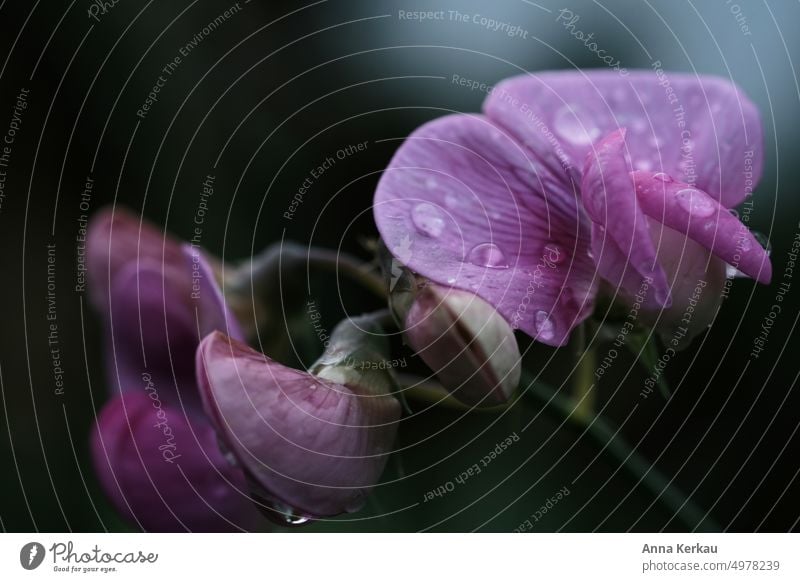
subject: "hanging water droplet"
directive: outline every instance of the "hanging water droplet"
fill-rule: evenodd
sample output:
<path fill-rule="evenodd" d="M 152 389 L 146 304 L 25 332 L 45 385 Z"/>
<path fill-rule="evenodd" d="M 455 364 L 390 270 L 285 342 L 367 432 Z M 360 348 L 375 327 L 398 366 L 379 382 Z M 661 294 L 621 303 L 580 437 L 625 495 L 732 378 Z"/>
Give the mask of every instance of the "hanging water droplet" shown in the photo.
<path fill-rule="evenodd" d="M 250 494 L 257 507 L 265 517 L 274 523 L 283 527 L 298 526 L 308 523 L 312 519 L 308 516 L 302 514 L 297 510 L 282 502 L 277 500 L 247 471 L 245 477 L 250 489 Z"/>
<path fill-rule="evenodd" d="M 444 219 L 441 212 L 435 205 L 428 203 L 420 203 L 412 210 L 412 220 L 416 228 L 424 235 L 435 238 L 441 235 L 444 228 Z"/>
<path fill-rule="evenodd" d="M 553 339 L 555 335 L 555 327 L 547 312 L 542 310 L 540 310 L 535 313 L 534 320 L 534 324 L 537 334 L 537 338 L 546 341 Z"/>
<path fill-rule="evenodd" d="M 555 116 L 554 123 L 554 127 L 559 134 L 568 141 L 575 145 L 590 145 L 599 135 L 599 131 L 597 127 L 583 123 L 582 120 L 587 120 L 591 117 L 582 114 L 582 111 L 578 107 L 564 106 L 559 109 Z"/>
<path fill-rule="evenodd" d="M 695 217 L 707 217 L 712 215 L 716 210 L 715 206 L 707 196 L 695 189 L 687 188 L 678 191 L 675 195 L 681 207 Z"/>
<path fill-rule="evenodd" d="M 672 177 L 667 174 L 663 172 L 658 172 L 651 177 L 655 180 L 656 180 L 660 181 L 664 183 L 669 183 L 673 182 L 673 181 Z"/>
<path fill-rule="evenodd" d="M 264 515 L 271 515 L 271 519 L 280 525 L 287 526 L 297 526 L 302 525 L 310 521 L 310 518 L 301 514 L 289 506 L 280 502 L 269 502 L 265 500 L 265 504 L 268 508 Z"/>
<path fill-rule="evenodd" d="M 735 267 L 729 264 L 726 264 L 726 279 L 744 278 L 748 277 L 744 273 L 740 271 Z"/>
<path fill-rule="evenodd" d="M 477 266 L 498 269 L 503 269 L 508 268 L 508 263 L 506 257 L 498 246 L 492 243 L 483 243 L 475 246 L 469 253 L 467 260 Z"/>

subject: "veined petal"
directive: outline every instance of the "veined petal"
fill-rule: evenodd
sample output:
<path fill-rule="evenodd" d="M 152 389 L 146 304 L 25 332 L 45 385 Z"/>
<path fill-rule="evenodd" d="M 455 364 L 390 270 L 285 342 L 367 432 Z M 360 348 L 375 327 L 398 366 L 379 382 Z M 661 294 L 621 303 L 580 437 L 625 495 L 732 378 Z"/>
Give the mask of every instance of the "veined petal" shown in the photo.
<path fill-rule="evenodd" d="M 87 236 L 87 276 L 91 293 L 91 299 L 98 310 L 104 311 L 108 308 L 109 290 L 117 274 L 129 264 L 141 261 L 151 261 L 166 268 L 183 264 L 183 258 L 178 241 L 166 232 L 122 207 L 106 208 L 101 210 L 90 219 Z"/>
<path fill-rule="evenodd" d="M 106 404 L 98 416 L 91 442 L 93 463 L 103 489 L 120 512 L 149 531 L 231 531 L 255 528 L 258 512 L 248 496 L 243 474 L 228 462 L 219 450 L 212 427 L 201 417 L 189 418 L 160 400 L 157 391 L 143 390 L 128 392 L 114 398 Z"/>
<path fill-rule="evenodd" d="M 768 254 L 751 233 L 749 229 L 713 198 L 701 190 L 663 175 L 649 172 L 638 171 L 631 174 L 642 210 L 648 215 L 694 240 L 720 258 L 761 283 L 767 284 L 771 281 L 772 269 Z"/>
<path fill-rule="evenodd" d="M 659 71 L 631 71 L 625 76 L 612 71 L 545 72 L 514 77 L 498 83 L 484 103 L 484 111 L 493 120 L 535 150 L 544 149 L 557 153 L 563 164 L 580 168 L 585 157 L 597 141 L 620 128 L 627 128 L 627 141 L 634 169 L 667 173 L 685 182 L 694 184 L 729 208 L 739 204 L 760 180 L 763 162 L 762 130 L 758 111 L 751 101 L 732 83 L 722 78 Z"/>
<path fill-rule="evenodd" d="M 493 305 L 512 326 L 549 345 L 565 344 L 571 330 L 590 314 L 596 290 L 593 263 L 589 256 L 589 228 L 568 182 L 561 181 L 512 137 L 484 116 L 456 115 L 440 118 L 421 127 L 403 142 L 382 177 L 375 195 L 374 217 L 383 239 L 391 253 L 412 270 L 437 283 L 475 293 Z"/>
<path fill-rule="evenodd" d="M 658 263 L 647 220 L 638 205 L 636 193 L 625 159 L 625 130 L 616 130 L 603 139 L 588 154 L 584 167 L 581 190 L 584 207 L 595 226 L 592 231 L 592 249 L 601 275 L 614 286 L 620 287 L 631 297 L 642 288 L 644 281 L 654 291 L 645 298 L 644 303 L 649 306 L 666 306 L 670 305 L 669 288 L 664 271 Z"/>
<path fill-rule="evenodd" d="M 116 385 L 118 377 L 120 390 L 124 391 L 139 388 L 143 373 L 149 373 L 162 392 L 162 397 L 172 405 L 201 408 L 194 375 L 194 354 L 199 341 L 193 311 L 189 304 L 190 282 L 188 269 L 181 270 L 164 267 L 150 260 L 130 263 L 115 277 L 110 294 L 108 329 L 113 346 L 110 362 L 112 385 Z"/>
<path fill-rule="evenodd" d="M 271 501 L 291 507 L 295 512 L 311 517 L 328 516 L 359 510 L 370 488 L 378 481 L 392 447 L 400 414 L 399 402 L 390 394 L 360 394 L 352 389 L 282 365 L 219 332 L 215 332 L 204 339 L 197 350 L 197 373 L 205 406 L 221 437 Z"/>

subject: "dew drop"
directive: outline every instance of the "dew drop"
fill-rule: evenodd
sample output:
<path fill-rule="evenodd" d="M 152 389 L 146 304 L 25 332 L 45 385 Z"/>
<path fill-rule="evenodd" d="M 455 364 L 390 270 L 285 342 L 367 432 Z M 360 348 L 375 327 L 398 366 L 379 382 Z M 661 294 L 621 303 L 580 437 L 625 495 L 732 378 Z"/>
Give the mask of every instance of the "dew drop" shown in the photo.
<path fill-rule="evenodd" d="M 596 127 L 582 123 L 581 119 L 589 119 L 589 117 L 581 114 L 581 110 L 575 107 L 564 106 L 555 114 L 554 126 L 557 132 L 568 141 L 575 145 L 590 145 L 599 135 L 599 131 Z"/>
<path fill-rule="evenodd" d="M 534 324 L 537 334 L 537 338 L 545 341 L 553 339 L 555 335 L 555 327 L 547 312 L 542 310 L 540 310 L 535 313 Z"/>
<path fill-rule="evenodd" d="M 651 162 L 646 159 L 642 159 L 637 161 L 636 165 L 636 169 L 645 171 L 649 171 L 651 170 L 653 166 Z"/>
<path fill-rule="evenodd" d="M 452 285 L 455 284 L 456 280 L 456 279 L 452 277 L 447 279 L 447 283 L 448 285 Z"/>
<path fill-rule="evenodd" d="M 498 269 L 503 269 L 508 268 L 508 263 L 506 257 L 498 246 L 493 243 L 483 243 L 475 246 L 469 253 L 467 260 L 477 266 Z"/>
<path fill-rule="evenodd" d="M 412 210 L 412 220 L 418 231 L 427 236 L 435 238 L 441 235 L 444 228 L 444 220 L 441 212 L 435 205 L 428 203 L 420 203 Z"/>
<path fill-rule="evenodd" d="M 669 183 L 673 182 L 673 181 L 672 177 L 667 174 L 662 172 L 658 172 L 651 177 L 655 180 L 656 180 L 660 181 L 664 183 Z"/>
<path fill-rule="evenodd" d="M 715 213 L 715 205 L 705 196 L 697 190 L 689 188 L 680 190 L 675 194 L 681 207 L 695 217 L 708 217 Z"/>
<path fill-rule="evenodd" d="M 273 521 L 278 524 L 284 526 L 299 526 L 309 522 L 310 518 L 304 515 L 287 505 L 279 502 L 265 502 L 268 508 L 264 513 Z"/>
<path fill-rule="evenodd" d="M 425 185 L 427 189 L 432 190 L 436 189 L 438 185 L 437 181 L 432 177 L 428 177 L 425 181 Z"/>
<path fill-rule="evenodd" d="M 740 271 L 735 267 L 729 264 L 726 264 L 726 279 L 746 278 L 747 277 L 744 273 Z"/>

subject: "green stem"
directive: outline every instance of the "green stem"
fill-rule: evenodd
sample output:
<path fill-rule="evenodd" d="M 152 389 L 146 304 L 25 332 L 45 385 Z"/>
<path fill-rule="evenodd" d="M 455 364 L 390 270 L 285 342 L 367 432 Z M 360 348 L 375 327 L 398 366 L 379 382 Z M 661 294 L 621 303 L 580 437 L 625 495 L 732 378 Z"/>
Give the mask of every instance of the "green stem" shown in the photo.
<path fill-rule="evenodd" d="M 677 516 L 692 530 L 701 529 L 704 524 L 707 531 L 720 531 L 719 526 L 698 507 L 692 500 L 688 498 L 642 455 L 638 452 L 620 436 L 617 428 L 599 415 L 592 416 L 588 421 L 583 415 L 575 414 L 576 405 L 569 399 L 562 396 L 555 390 L 541 383 L 534 383 L 530 373 L 523 371 L 521 390 L 533 397 L 542 405 L 551 406 L 558 412 L 560 417 L 571 420 L 605 450 L 648 490 L 658 499 L 662 500 L 666 507 Z"/>
<path fill-rule="evenodd" d="M 341 271 L 355 281 L 361 284 L 377 296 L 381 298 L 386 298 L 388 293 L 387 286 L 383 278 L 368 270 L 361 261 L 351 255 L 340 253 L 317 247 L 311 247 L 306 251 L 309 265 L 327 269 L 336 272 Z"/>
<path fill-rule="evenodd" d="M 596 415 L 596 393 L 594 381 L 594 372 L 596 365 L 596 356 L 593 349 L 586 349 L 586 340 L 587 332 L 585 323 L 577 328 L 575 335 L 575 356 L 576 366 L 572 376 L 573 390 L 573 396 L 575 403 L 573 414 L 582 422 L 589 423 Z"/>

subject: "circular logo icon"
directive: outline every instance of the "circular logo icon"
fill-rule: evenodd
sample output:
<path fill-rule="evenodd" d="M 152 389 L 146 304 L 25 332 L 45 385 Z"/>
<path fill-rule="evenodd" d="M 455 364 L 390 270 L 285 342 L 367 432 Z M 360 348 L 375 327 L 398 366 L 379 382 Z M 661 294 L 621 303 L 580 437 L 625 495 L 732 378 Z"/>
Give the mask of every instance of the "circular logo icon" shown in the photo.
<path fill-rule="evenodd" d="M 20 552 L 20 562 L 23 568 L 27 570 L 32 570 L 41 565 L 45 557 L 45 549 L 43 545 L 37 542 L 30 542 L 23 546 Z"/>

